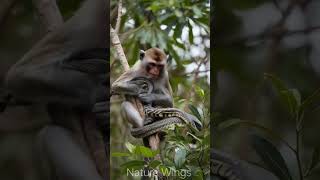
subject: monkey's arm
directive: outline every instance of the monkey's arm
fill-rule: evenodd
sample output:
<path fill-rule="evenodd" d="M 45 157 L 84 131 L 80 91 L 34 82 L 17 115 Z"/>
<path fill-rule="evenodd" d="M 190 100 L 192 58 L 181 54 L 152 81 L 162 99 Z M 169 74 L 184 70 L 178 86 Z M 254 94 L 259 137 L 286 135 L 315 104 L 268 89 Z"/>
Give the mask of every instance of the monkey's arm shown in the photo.
<path fill-rule="evenodd" d="M 111 89 L 111 94 L 113 95 L 117 94 L 118 95 L 125 95 L 138 96 L 141 88 L 138 84 L 134 83 L 131 82 L 131 81 L 134 76 L 134 73 L 131 69 L 120 76 L 117 80 L 113 82 Z"/>
<path fill-rule="evenodd" d="M 173 107 L 173 104 L 172 89 L 168 78 L 167 77 L 164 85 L 161 89 L 157 90 L 154 90 L 151 94 L 150 92 L 149 94 L 143 93 L 139 95 L 139 99 L 143 102 L 148 104 L 152 104 L 153 107 L 159 106 L 164 107 Z M 168 77 L 168 75 L 165 76 Z"/>
<path fill-rule="evenodd" d="M 152 106 L 171 107 L 173 107 L 173 99 L 170 93 L 166 90 L 163 92 L 158 92 L 156 91 L 150 94 L 148 94 L 144 93 L 139 95 L 139 99 L 144 103 L 148 104 L 152 104 Z"/>
<path fill-rule="evenodd" d="M 26 66 L 16 66 L 12 68 L 8 74 L 7 79 L 7 86 L 10 92 L 16 97 L 23 100 L 34 102 L 39 102 L 60 103 L 78 106 L 85 106 L 92 105 L 95 100 L 95 91 L 98 84 L 99 79 L 95 76 L 82 71 L 65 67 L 59 63 L 49 63 L 46 65 L 39 65 L 35 64 Z"/>
<path fill-rule="evenodd" d="M 102 69 L 96 67 L 105 67 L 107 63 L 106 57 L 107 55 L 106 50 L 101 48 L 77 50 L 70 46 L 69 47 L 57 33 L 50 34 L 41 41 L 19 61 L 9 71 L 6 78 L 6 85 L 9 92 L 14 96 L 25 101 L 38 102 L 59 103 L 77 106 L 88 106 L 93 104 L 95 100 L 95 93 L 94 93 L 99 82 L 98 76 L 106 73 Z M 58 43 L 62 40 L 61 44 Z"/>

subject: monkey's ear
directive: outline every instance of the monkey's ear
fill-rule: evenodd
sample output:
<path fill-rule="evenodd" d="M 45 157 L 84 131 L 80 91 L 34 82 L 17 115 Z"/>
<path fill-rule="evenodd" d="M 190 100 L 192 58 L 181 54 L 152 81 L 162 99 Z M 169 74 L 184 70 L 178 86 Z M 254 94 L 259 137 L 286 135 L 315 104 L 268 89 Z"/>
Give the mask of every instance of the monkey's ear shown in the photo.
<path fill-rule="evenodd" d="M 140 50 L 139 55 L 141 61 L 143 59 L 145 55 L 145 51 L 144 50 Z"/>

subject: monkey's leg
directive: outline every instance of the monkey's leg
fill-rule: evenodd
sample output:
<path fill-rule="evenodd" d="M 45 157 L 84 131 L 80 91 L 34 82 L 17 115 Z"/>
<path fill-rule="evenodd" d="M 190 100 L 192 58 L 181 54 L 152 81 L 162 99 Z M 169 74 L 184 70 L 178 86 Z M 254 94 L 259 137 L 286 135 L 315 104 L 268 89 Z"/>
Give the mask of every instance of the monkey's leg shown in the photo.
<path fill-rule="evenodd" d="M 121 106 L 121 113 L 123 117 L 124 118 L 130 122 L 134 127 L 142 127 L 144 123 L 144 121 L 137 110 L 133 105 L 132 103 L 128 101 L 124 101 Z"/>
<path fill-rule="evenodd" d="M 96 167 L 93 162 L 89 156 L 89 154 L 85 152 L 81 145 L 72 137 L 72 133 L 68 130 L 62 127 L 52 125 L 44 128 L 40 132 L 37 140 L 38 140 L 39 149 L 42 154 L 48 158 L 50 165 L 55 173 L 59 180 L 102 180 L 101 176 L 98 173 Z"/>

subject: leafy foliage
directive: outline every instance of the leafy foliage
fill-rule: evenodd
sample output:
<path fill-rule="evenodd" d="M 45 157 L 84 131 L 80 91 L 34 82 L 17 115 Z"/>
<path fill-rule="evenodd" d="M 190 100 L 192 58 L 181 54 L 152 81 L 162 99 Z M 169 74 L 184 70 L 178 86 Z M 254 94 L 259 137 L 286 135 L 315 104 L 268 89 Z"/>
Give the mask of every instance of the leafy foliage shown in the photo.
<path fill-rule="evenodd" d="M 243 125 L 253 128 L 260 131 L 264 133 L 264 136 L 260 133 L 254 134 L 251 135 L 251 142 L 252 146 L 260 157 L 263 162 L 266 166 L 261 165 L 261 167 L 267 169 L 280 179 L 283 180 L 291 180 L 293 179 L 288 167 L 285 161 L 285 157 L 283 156 L 275 145 L 267 139 L 268 137 L 281 142 L 289 148 L 295 154 L 297 161 L 297 165 L 299 169 L 299 175 L 301 180 L 307 177 L 313 171 L 320 160 L 319 150 L 318 148 L 314 148 L 311 159 L 307 168 L 302 170 L 302 163 L 308 164 L 305 162 L 301 162 L 301 156 L 303 152 L 300 148 L 301 144 L 301 133 L 303 128 L 304 116 L 305 112 L 315 99 L 317 99 L 319 95 L 319 90 L 316 90 L 312 95 L 308 97 L 304 100 L 302 100 L 300 93 L 297 89 L 291 89 L 286 86 L 285 83 L 275 76 L 270 74 L 265 74 L 266 80 L 270 80 L 271 83 L 282 102 L 287 108 L 291 116 L 291 118 L 295 120 L 296 144 L 295 148 L 290 145 L 283 137 L 272 130 L 259 124 L 255 122 L 245 120 L 237 119 L 230 119 L 219 123 L 216 127 L 217 130 L 222 131 L 232 127 Z"/>
<path fill-rule="evenodd" d="M 292 180 L 292 178 L 290 174 L 287 166 L 281 154 L 274 145 L 267 140 L 259 136 L 253 135 L 252 138 L 253 146 L 254 148 L 260 156 L 270 170 L 278 177 L 282 180 Z"/>
<path fill-rule="evenodd" d="M 112 152 L 112 158 L 125 158 L 125 162 L 121 166 L 121 172 L 125 175 L 128 169 L 131 170 L 140 170 L 146 168 L 149 170 L 156 170 L 174 179 L 173 172 L 177 175 L 177 172 L 186 172 L 189 174 L 185 179 L 205 179 L 209 174 L 209 152 L 210 146 L 209 142 L 210 138 L 208 116 L 209 118 L 208 110 L 199 120 L 202 122 L 206 122 L 202 131 L 197 133 L 190 132 L 189 128 L 182 126 L 173 126 L 166 130 L 166 140 L 161 152 L 159 151 L 154 151 L 144 146 L 138 145 L 134 145 L 128 142 L 125 145 L 128 152 Z M 161 157 L 161 161 L 153 159 L 156 155 Z M 154 160 L 145 162 L 142 160 L 146 158 L 151 158 Z M 200 114 L 197 109 L 193 109 L 193 114 Z"/>

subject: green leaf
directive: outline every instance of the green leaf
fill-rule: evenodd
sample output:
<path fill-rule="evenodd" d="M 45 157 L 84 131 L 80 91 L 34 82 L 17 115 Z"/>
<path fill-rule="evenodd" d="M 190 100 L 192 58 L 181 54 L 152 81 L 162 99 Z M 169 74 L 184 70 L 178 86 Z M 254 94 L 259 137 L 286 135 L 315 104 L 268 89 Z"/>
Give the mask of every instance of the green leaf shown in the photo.
<path fill-rule="evenodd" d="M 319 100 L 320 96 L 320 88 L 318 89 L 308 97 L 302 102 L 301 109 L 305 109 L 306 108 L 315 102 Z"/>
<path fill-rule="evenodd" d="M 151 28 L 151 36 L 152 34 L 150 41 L 149 41 L 152 47 L 155 47 L 156 46 L 158 42 L 156 34 L 157 34 L 156 29 L 155 28 Z"/>
<path fill-rule="evenodd" d="M 202 11 L 196 6 L 192 6 L 192 9 L 195 15 L 199 17 L 203 16 L 202 15 Z"/>
<path fill-rule="evenodd" d="M 189 132 L 186 133 L 191 136 L 195 139 L 201 143 L 203 141 L 200 139 L 196 136 Z"/>
<path fill-rule="evenodd" d="M 157 36 L 159 47 L 162 49 L 167 49 L 167 45 L 166 40 L 167 42 L 165 34 L 160 30 L 157 30 L 156 36 Z"/>
<path fill-rule="evenodd" d="M 138 37 L 140 41 L 141 44 L 146 44 L 149 39 L 151 36 L 149 32 L 145 30 L 148 30 L 146 29 L 142 29 L 144 28 L 140 29 L 136 34 L 136 37 Z"/>
<path fill-rule="evenodd" d="M 145 157 L 154 157 L 155 155 L 151 149 L 147 147 L 143 146 L 138 146 L 136 149 L 136 153 L 139 154 L 140 154 Z"/>
<path fill-rule="evenodd" d="M 201 116 L 197 108 L 191 104 L 189 104 L 188 107 L 194 116 L 196 116 L 198 119 L 199 121 L 201 118 Z"/>
<path fill-rule="evenodd" d="M 319 149 L 315 148 L 312 155 L 312 159 L 309 167 L 310 170 L 314 169 L 319 162 L 320 158 L 320 153 Z"/>
<path fill-rule="evenodd" d="M 189 34 L 188 32 L 189 38 L 189 43 L 192 44 L 193 44 L 194 40 L 193 32 L 193 28 L 189 20 L 188 24 Z"/>
<path fill-rule="evenodd" d="M 127 157 L 132 155 L 128 153 L 126 153 L 118 152 L 114 152 L 113 154 L 112 152 L 112 157 Z"/>
<path fill-rule="evenodd" d="M 176 9 L 174 12 L 177 17 L 182 17 L 183 15 L 183 14 L 180 10 Z"/>
<path fill-rule="evenodd" d="M 281 136 L 272 130 L 268 128 L 254 122 L 245 120 L 237 119 L 231 119 L 222 122 L 218 124 L 217 129 L 221 131 L 226 130 L 224 129 L 230 128 L 234 126 L 242 125 L 252 127 L 262 131 L 263 132 L 267 134 L 271 137 L 277 140 L 280 140 L 285 145 L 292 150 L 294 149 L 289 145 L 289 143 L 288 142 L 284 140 Z"/>
<path fill-rule="evenodd" d="M 238 119 L 228 119 L 230 120 L 226 120 L 218 124 L 218 129 L 221 131 L 234 126 L 241 125 L 251 126 L 259 129 L 267 130 L 269 131 L 268 129 L 263 126 L 251 121 L 249 121 Z"/>
<path fill-rule="evenodd" d="M 172 42 L 173 44 L 179 48 L 184 49 L 182 50 L 186 50 L 185 44 L 178 42 L 177 38 L 176 40 L 175 38 Z M 187 64 L 189 64 L 193 61 L 189 60 L 191 61 Z M 171 43 L 170 41 L 169 43 Z"/>
<path fill-rule="evenodd" d="M 281 154 L 274 145 L 267 140 L 261 137 L 256 135 L 252 135 L 252 141 L 253 147 L 266 165 L 279 179 L 284 180 L 292 180 L 292 178 L 290 174 L 287 166 Z"/>
<path fill-rule="evenodd" d="M 294 97 L 297 104 L 297 107 L 300 107 L 301 105 L 301 96 L 300 92 L 296 89 L 290 89 L 290 90 Z"/>
<path fill-rule="evenodd" d="M 301 101 L 300 93 L 295 89 L 291 89 L 287 91 L 282 91 L 280 92 L 280 96 L 282 100 L 282 102 L 284 102 L 288 109 L 289 109 L 290 113 L 294 115 L 298 111 L 300 107 Z"/>
<path fill-rule="evenodd" d="M 155 169 L 161 164 L 163 164 L 158 160 L 154 160 L 149 163 L 149 167 L 151 167 L 151 168 Z"/>
<path fill-rule="evenodd" d="M 198 86 L 196 86 L 195 90 L 199 97 L 200 96 L 202 98 L 204 98 L 205 94 L 203 89 Z"/>
<path fill-rule="evenodd" d="M 168 14 L 164 15 L 164 16 L 159 18 L 159 22 L 162 24 L 167 24 L 165 25 L 170 24 L 176 21 L 176 16 L 173 14 Z"/>
<path fill-rule="evenodd" d="M 269 74 L 264 74 L 265 78 L 271 80 L 272 84 L 275 88 L 281 99 L 281 100 L 286 106 L 291 114 L 294 115 L 298 112 L 301 104 L 301 96 L 298 90 L 294 89 L 288 89 L 284 82 L 282 81 L 278 78 L 273 75 Z"/>
<path fill-rule="evenodd" d="M 176 152 L 175 153 L 174 162 L 177 168 L 178 166 L 178 168 L 182 167 L 185 162 L 186 158 L 186 150 L 182 148 L 177 148 Z"/>
<path fill-rule="evenodd" d="M 172 57 L 175 61 L 177 64 L 177 66 L 181 66 L 180 56 L 178 55 L 172 45 L 173 44 L 168 44 L 167 47 L 168 45 L 168 50 L 171 57 L 172 55 Z"/>
<path fill-rule="evenodd" d="M 125 144 L 126 148 L 130 151 L 128 152 L 134 153 L 135 152 L 136 146 L 135 146 L 129 142 L 126 142 Z"/>
<path fill-rule="evenodd" d="M 267 79 L 271 80 L 271 81 L 273 85 L 277 90 L 279 92 L 283 91 L 287 91 L 289 90 L 285 84 L 278 78 L 271 74 L 269 74 L 265 73 L 264 75 L 265 79 Z"/>
<path fill-rule="evenodd" d="M 183 27 L 181 24 L 177 24 L 174 30 L 174 32 L 173 36 L 175 39 L 180 38 L 182 33 Z"/>

